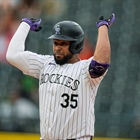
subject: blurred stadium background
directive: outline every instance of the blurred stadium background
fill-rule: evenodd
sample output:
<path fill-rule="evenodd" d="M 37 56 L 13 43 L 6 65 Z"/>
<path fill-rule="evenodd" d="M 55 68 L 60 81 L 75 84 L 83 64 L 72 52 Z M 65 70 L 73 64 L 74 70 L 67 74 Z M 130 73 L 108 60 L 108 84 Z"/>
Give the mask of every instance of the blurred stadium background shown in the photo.
<path fill-rule="evenodd" d="M 101 14 L 108 18 L 113 11 L 116 16 L 116 21 L 109 31 L 112 51 L 111 60 L 111 65 L 105 79 L 101 83 L 96 100 L 95 107 L 96 122 L 95 127 L 95 139 L 108 139 L 115 140 L 115 138 L 121 138 L 122 140 L 129 139 L 133 140 L 136 139 L 140 139 L 140 60 L 140 0 L 0 0 L 0 80 L 0 140 L 13 139 L 15 140 L 21 137 L 24 138 L 24 134 L 29 133 L 34 134 L 34 136 L 26 135 L 26 139 L 30 139 L 34 138 L 34 140 L 39 139 L 39 127 L 38 104 L 38 82 L 37 80 L 22 74 L 20 71 L 8 64 L 5 59 L 5 55 L 9 42 L 20 22 L 21 18 L 27 17 L 42 18 L 42 23 L 43 29 L 38 33 L 34 33 L 30 32 L 26 42 L 26 47 L 28 50 L 43 54 L 52 54 L 51 42 L 46 39 L 51 33 L 53 25 L 57 22 L 63 20 L 73 20 L 79 23 L 84 29 L 86 37 L 84 50 L 81 54 L 81 59 L 90 57 L 94 51 L 96 43 L 97 35 L 96 21 Z M 8 134 L 4 132 L 10 132 Z"/>

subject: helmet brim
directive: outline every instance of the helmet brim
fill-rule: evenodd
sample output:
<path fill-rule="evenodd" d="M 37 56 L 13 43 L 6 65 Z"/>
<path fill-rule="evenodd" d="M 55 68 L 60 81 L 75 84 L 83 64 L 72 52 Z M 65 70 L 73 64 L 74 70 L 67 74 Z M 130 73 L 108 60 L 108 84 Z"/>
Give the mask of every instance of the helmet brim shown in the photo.
<path fill-rule="evenodd" d="M 54 39 L 58 40 L 71 41 L 77 41 L 77 39 L 63 35 L 58 35 L 54 34 L 56 35 L 51 35 L 51 36 L 47 38 L 49 39 Z"/>

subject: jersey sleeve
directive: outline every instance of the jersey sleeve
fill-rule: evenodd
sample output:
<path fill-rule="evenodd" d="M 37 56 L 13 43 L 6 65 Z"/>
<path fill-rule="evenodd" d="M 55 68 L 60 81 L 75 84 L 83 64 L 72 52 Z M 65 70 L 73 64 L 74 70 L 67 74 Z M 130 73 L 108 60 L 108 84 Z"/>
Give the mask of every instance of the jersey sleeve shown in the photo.
<path fill-rule="evenodd" d="M 14 59 L 15 59 L 15 60 L 11 62 L 11 64 L 23 72 L 24 74 L 29 75 L 33 77 L 38 78 L 40 73 L 40 71 L 42 68 L 44 64 L 45 58 L 45 56 L 44 55 L 40 55 L 29 51 L 25 51 L 23 52 L 17 54 L 19 55 L 16 55 Z"/>
<path fill-rule="evenodd" d="M 92 78 L 89 73 L 89 67 L 90 63 L 93 58 L 94 57 L 89 58 L 88 60 L 84 60 L 83 63 L 85 63 L 81 66 L 83 66 L 82 70 L 82 74 L 84 79 L 87 83 L 90 83 L 90 85 L 96 87 L 94 86 L 98 86 L 104 77 L 106 75 L 107 71 L 101 76 L 97 78 Z"/>
<path fill-rule="evenodd" d="M 48 60 L 46 60 L 48 57 L 48 55 L 41 55 L 36 53 L 30 52 L 29 53 L 29 70 L 26 72 L 28 73 L 24 72 L 24 74 L 26 74 L 36 78 L 39 78 L 40 74 L 45 62 Z"/>

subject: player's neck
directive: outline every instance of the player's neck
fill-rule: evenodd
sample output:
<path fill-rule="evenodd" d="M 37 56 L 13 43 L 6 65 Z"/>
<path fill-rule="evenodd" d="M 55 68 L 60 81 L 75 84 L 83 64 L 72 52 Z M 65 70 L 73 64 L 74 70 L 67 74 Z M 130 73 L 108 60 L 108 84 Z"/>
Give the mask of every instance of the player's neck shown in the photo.
<path fill-rule="evenodd" d="M 81 60 L 80 59 L 79 54 L 74 54 L 72 58 L 67 62 L 71 64 L 72 64 L 77 62 Z"/>

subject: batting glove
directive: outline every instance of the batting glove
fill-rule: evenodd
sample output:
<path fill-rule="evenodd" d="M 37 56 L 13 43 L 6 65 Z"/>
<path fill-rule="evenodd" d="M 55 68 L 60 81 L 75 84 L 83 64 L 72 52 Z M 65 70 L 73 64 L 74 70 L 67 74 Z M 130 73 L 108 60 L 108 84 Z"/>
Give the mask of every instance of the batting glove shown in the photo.
<path fill-rule="evenodd" d="M 20 21 L 25 22 L 30 26 L 30 30 L 32 31 L 36 31 L 37 32 L 41 30 L 42 28 L 42 26 L 40 26 L 41 22 L 41 19 L 36 19 L 32 18 L 28 19 L 30 18 L 24 18 Z"/>
<path fill-rule="evenodd" d="M 102 15 L 97 22 L 96 23 L 96 24 L 98 28 L 103 25 L 105 25 L 109 28 L 113 23 L 115 20 L 115 14 L 113 12 L 109 19 L 104 19 L 104 17 Z"/>

